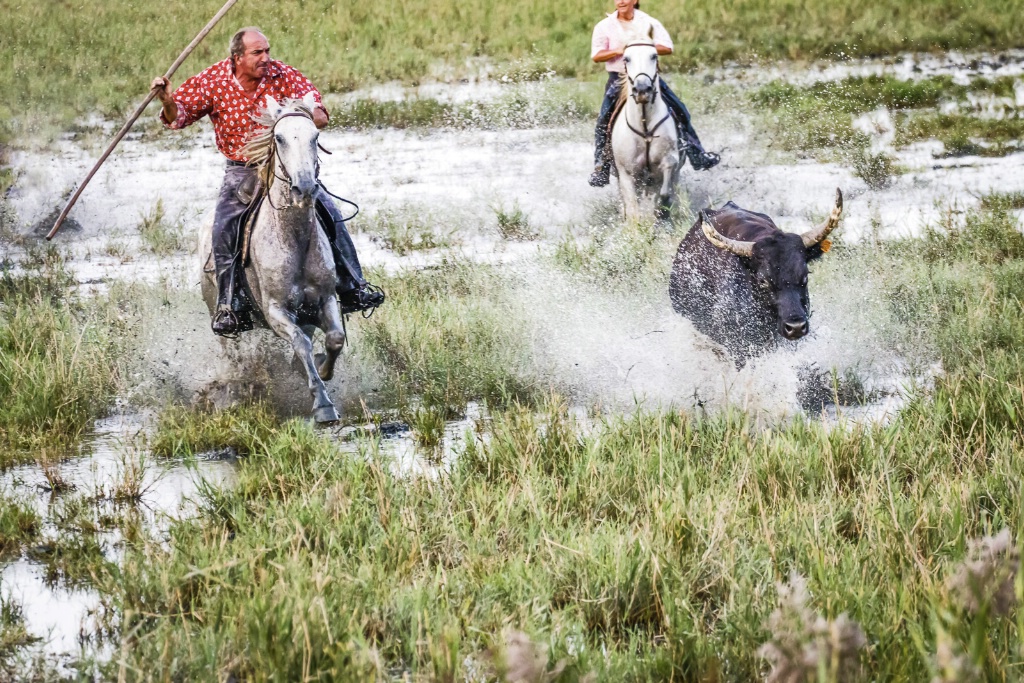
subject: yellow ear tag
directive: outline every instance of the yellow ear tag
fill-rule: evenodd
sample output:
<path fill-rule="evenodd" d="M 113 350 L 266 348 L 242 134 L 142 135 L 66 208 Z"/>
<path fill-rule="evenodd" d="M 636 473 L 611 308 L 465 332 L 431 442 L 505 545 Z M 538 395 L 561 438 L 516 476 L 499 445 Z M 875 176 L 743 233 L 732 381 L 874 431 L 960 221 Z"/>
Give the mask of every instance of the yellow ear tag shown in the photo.
<path fill-rule="evenodd" d="M 819 247 L 824 254 L 830 250 L 832 246 L 832 241 L 825 239 L 820 242 Z"/>

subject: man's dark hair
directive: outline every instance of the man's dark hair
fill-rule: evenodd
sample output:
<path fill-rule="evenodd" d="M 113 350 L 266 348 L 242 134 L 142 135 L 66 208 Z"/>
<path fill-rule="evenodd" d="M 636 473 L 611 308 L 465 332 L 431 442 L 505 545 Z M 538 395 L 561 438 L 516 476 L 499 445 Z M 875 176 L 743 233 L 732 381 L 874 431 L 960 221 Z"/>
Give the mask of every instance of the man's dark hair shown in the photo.
<path fill-rule="evenodd" d="M 262 34 L 262 30 L 255 26 L 249 26 L 240 29 L 233 35 L 229 43 L 229 56 L 233 62 L 245 53 L 244 40 L 245 34 L 253 32 Z"/>

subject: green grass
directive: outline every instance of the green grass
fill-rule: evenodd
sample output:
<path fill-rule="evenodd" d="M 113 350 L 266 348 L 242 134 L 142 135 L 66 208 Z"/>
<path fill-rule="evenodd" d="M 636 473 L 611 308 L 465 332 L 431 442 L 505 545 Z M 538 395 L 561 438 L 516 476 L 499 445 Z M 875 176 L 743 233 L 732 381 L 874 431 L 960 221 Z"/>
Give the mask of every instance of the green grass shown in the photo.
<path fill-rule="evenodd" d="M 12 553 L 16 553 L 24 544 L 36 538 L 41 530 L 42 521 L 37 513 L 24 502 L 4 495 L 0 500 L 0 556 L 8 556 Z"/>
<path fill-rule="evenodd" d="M 205 452 L 230 449 L 243 456 L 257 451 L 266 440 L 280 424 L 280 420 L 264 403 L 239 404 L 220 410 L 194 410 L 174 405 L 161 412 L 155 431 L 147 445 L 151 453 L 159 457 L 189 457 Z"/>
<path fill-rule="evenodd" d="M 492 101 L 452 104 L 428 98 L 415 98 L 401 102 L 360 99 L 331 107 L 331 127 L 356 129 L 371 128 L 395 128 L 399 129 L 438 128 L 472 129 L 521 128 L 562 125 L 592 118 L 594 97 L 586 97 L 589 88 L 553 87 L 549 89 L 514 92 Z"/>
<path fill-rule="evenodd" d="M 152 210 L 141 215 L 138 228 L 145 250 L 158 255 L 167 255 L 183 250 L 186 243 L 183 226 L 180 222 L 170 223 L 166 217 L 162 199 L 158 199 Z"/>
<path fill-rule="evenodd" d="M 944 144 L 944 156 L 980 155 L 985 156 L 1003 156 L 1020 150 L 1020 140 L 1024 135 L 1024 118 L 984 119 L 962 114 L 933 114 L 906 117 L 900 124 L 897 134 L 897 143 L 903 145 L 925 139 L 937 139 Z"/>
<path fill-rule="evenodd" d="M 502 405 L 513 399 L 530 402 L 538 393 L 538 379 L 533 374 L 526 342 L 516 328 L 521 302 L 515 297 L 515 280 L 489 266 L 461 261 L 444 260 L 440 265 L 393 276 L 380 275 L 374 281 L 385 289 L 389 299 L 387 315 L 377 315 L 360 324 L 358 345 L 383 382 L 381 401 L 402 411 L 414 407 L 414 397 L 428 407 L 439 407 L 446 416 L 461 415 L 470 400 L 483 400 L 495 405 Z"/>
<path fill-rule="evenodd" d="M 965 85 L 956 84 L 950 76 L 936 76 L 914 81 L 903 80 L 892 76 L 867 76 L 799 86 L 781 81 L 772 82 L 750 93 L 751 102 L 772 112 L 770 126 L 773 132 L 773 145 L 785 150 L 812 154 L 824 151 L 849 163 L 856 174 L 874 188 L 883 187 L 897 170 L 885 156 L 867 152 L 868 137 L 853 127 L 853 117 L 881 107 L 897 112 L 895 144 L 900 148 L 921 140 L 936 139 L 945 144 L 944 156 L 962 156 L 966 155 L 1001 156 L 1020 150 L 1018 142 L 1024 133 L 1024 121 L 1016 110 L 1002 119 L 980 118 L 966 109 L 952 113 L 938 113 L 935 107 L 946 102 L 966 105 L 968 94 L 1012 96 L 1015 78 L 1003 77 L 993 80 L 978 78 Z"/>
<path fill-rule="evenodd" d="M 493 207 L 496 219 L 496 225 L 498 232 L 503 239 L 521 241 L 536 239 L 538 235 L 530 223 L 529 217 L 521 208 L 516 201 L 509 209 L 499 206 Z"/>
<path fill-rule="evenodd" d="M 451 247 L 457 242 L 453 230 L 442 227 L 442 223 L 428 208 L 415 206 L 398 209 L 383 209 L 366 222 L 361 224 L 360 231 L 370 234 L 372 239 L 378 242 L 385 248 L 401 256 L 417 251 Z"/>
<path fill-rule="evenodd" d="M 0 469 L 34 457 L 41 449 L 61 453 L 73 446 L 92 420 L 104 412 L 117 380 L 118 366 L 114 353 L 119 330 L 118 313 L 101 302 L 93 302 L 87 307 L 81 305 L 72 289 L 73 282 L 59 253 L 52 249 L 32 252 L 20 263 L 21 271 L 0 271 L 0 447 Z"/>
<path fill-rule="evenodd" d="M 589 61 L 590 30 L 612 6 L 575 1 L 555 5 L 534 0 L 505 4 L 479 0 L 441 6 L 421 0 L 346 7 L 322 0 L 293 5 L 258 0 L 235 8 L 183 66 L 176 82 L 225 56 L 227 40 L 236 27 L 255 23 L 266 27 L 275 55 L 300 68 L 325 91 L 342 91 L 385 80 L 421 81 L 436 73 L 459 76 L 476 70 L 480 60 L 499 64 L 498 71 L 514 78 L 535 78 L 548 73 L 577 76 L 599 72 Z M 38 3 L 4 3 L 6 56 L 0 67 L 0 116 L 5 137 L 44 131 L 53 119 L 68 122 L 94 111 L 116 116 L 127 113 L 142 99 L 151 79 L 162 72 L 220 5 L 193 0 L 159 8 L 118 0 L 90 7 L 88 12 L 61 12 L 50 0 Z M 796 58 L 843 55 L 864 56 L 939 49 L 994 49 L 1021 46 L 1021 0 L 984 0 L 966 5 L 950 0 L 931 0 L 894 7 L 876 0 L 859 0 L 843 4 L 816 1 L 797 4 L 775 0 L 740 0 L 727 6 L 707 0 L 681 4 L 662 3 L 645 8 L 661 19 L 675 39 L 677 54 L 664 62 L 667 69 L 691 68 L 751 57 Z"/>

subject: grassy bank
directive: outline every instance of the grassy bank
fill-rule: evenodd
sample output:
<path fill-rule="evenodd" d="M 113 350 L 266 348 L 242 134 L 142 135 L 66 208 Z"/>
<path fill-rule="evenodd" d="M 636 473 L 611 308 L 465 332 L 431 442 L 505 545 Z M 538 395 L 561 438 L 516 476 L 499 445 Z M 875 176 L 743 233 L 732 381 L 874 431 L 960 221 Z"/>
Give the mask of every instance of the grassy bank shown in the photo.
<path fill-rule="evenodd" d="M 555 5 L 537 0 L 506 4 L 479 0 L 443 5 L 421 1 L 342 6 L 324 0 L 286 5 L 260 0 L 237 6 L 182 67 L 180 79 L 225 56 L 227 39 L 235 27 L 255 23 L 267 29 L 276 55 L 301 68 L 326 91 L 342 91 L 384 80 L 418 81 L 433 75 L 461 75 L 475 70 L 480 59 L 495 64 L 499 76 L 527 80 L 547 72 L 576 76 L 598 73 L 588 59 L 591 28 L 612 5 L 574 1 Z M 6 0 L 0 6 L 5 17 L 4 52 L 7 57 L 0 66 L 0 120 L 9 133 L 48 125 L 45 119 L 67 121 L 97 110 L 105 114 L 125 113 L 140 99 L 152 77 L 161 73 L 220 4 L 192 0 L 171 5 L 151 6 L 119 0 L 66 11 L 51 0 L 35 3 Z M 775 0 L 737 0 L 726 5 L 708 0 L 683 4 L 657 3 L 643 8 L 661 19 L 676 40 L 677 54 L 665 64 L 670 69 L 697 67 L 747 57 L 790 58 L 848 55 L 880 55 L 909 50 L 1006 48 L 1021 45 L 1022 0 L 984 0 L 969 4 L 940 0 L 903 5 L 895 12 L 890 4 L 869 0 L 840 4 L 815 0 L 797 4 Z"/>
<path fill-rule="evenodd" d="M 71 276 L 66 272 L 61 255 L 53 249 L 32 252 L 19 263 L 19 270 L 0 270 L 0 469 L 24 460 L 62 458 L 76 442 L 92 420 L 105 411 L 117 377 L 118 365 L 116 358 L 117 339 L 123 331 L 118 311 L 104 301 L 83 305 L 75 295 Z"/>
<path fill-rule="evenodd" d="M 924 334 L 945 369 L 931 390 L 921 394 L 888 425 L 833 429 L 802 419 L 769 429 L 734 411 L 701 418 L 675 411 L 645 412 L 580 425 L 556 396 L 529 408 L 512 402 L 480 426 L 449 469 L 433 477 L 403 477 L 370 439 L 356 458 L 300 421 L 281 423 L 256 409 L 241 413 L 249 449 L 234 489 L 204 491 L 201 517 L 173 525 L 169 544 L 162 538 L 129 544 L 122 567 L 99 577 L 100 589 L 117 609 L 122 644 L 106 675 L 131 680 L 381 680 L 399 678 L 448 681 L 491 675 L 502 680 L 617 681 L 754 680 L 774 667 L 793 666 L 803 680 L 1000 680 L 1022 662 L 1013 533 L 972 544 L 1024 519 L 1019 453 L 1024 444 L 1024 322 L 1024 241 L 1003 197 L 979 211 L 952 215 L 917 242 L 837 247 L 831 257 L 863 263 L 907 335 Z M 400 383 L 419 392 L 449 391 L 456 376 L 459 397 L 484 392 L 471 368 L 455 374 L 465 342 L 490 348 L 489 364 L 502 359 L 500 338 L 453 334 L 452 321 L 466 320 L 469 329 L 509 329 L 500 286 L 487 271 L 452 268 L 389 285 L 417 306 L 394 309 L 369 334 L 375 353 L 388 349 Z M 162 427 L 165 443 L 216 442 L 197 419 L 177 417 Z"/>

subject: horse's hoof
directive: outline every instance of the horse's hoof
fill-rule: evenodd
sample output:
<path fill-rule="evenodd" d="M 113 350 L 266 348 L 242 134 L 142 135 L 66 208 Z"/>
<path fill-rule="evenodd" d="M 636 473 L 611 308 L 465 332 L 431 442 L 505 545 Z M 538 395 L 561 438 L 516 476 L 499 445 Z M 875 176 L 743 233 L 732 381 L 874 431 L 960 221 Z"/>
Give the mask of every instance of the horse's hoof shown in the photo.
<path fill-rule="evenodd" d="M 339 414 L 333 405 L 328 405 L 314 410 L 313 415 L 314 421 L 319 425 L 326 425 L 338 422 L 340 418 Z"/>

